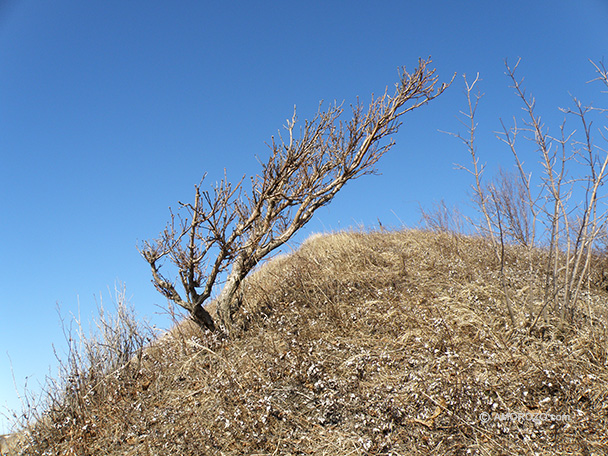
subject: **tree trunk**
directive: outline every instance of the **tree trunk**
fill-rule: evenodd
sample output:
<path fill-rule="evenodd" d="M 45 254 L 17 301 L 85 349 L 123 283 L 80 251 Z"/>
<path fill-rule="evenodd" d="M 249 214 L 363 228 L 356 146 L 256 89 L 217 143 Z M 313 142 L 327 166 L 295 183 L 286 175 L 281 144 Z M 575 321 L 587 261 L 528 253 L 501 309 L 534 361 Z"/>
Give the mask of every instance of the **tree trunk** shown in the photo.
<path fill-rule="evenodd" d="M 214 332 L 216 329 L 213 318 L 205 308 L 201 304 L 197 304 L 190 312 L 193 319 L 201 328 L 206 328 Z"/>
<path fill-rule="evenodd" d="M 233 322 L 232 317 L 235 311 L 240 307 L 239 302 L 240 286 L 243 279 L 252 268 L 246 266 L 246 255 L 242 252 L 235 261 L 224 286 L 216 301 L 216 311 L 219 324 L 226 333 L 229 333 Z"/>

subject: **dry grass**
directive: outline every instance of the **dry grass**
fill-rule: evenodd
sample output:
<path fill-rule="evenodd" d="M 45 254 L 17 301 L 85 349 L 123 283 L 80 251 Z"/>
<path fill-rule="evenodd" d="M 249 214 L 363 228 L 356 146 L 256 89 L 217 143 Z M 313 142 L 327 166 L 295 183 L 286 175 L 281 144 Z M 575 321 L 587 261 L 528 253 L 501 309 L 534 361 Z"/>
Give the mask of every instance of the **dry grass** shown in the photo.
<path fill-rule="evenodd" d="M 542 252 L 515 248 L 507 249 L 506 268 L 515 316 L 522 325 L 514 328 L 504 307 L 496 257 L 487 242 L 478 238 L 407 230 L 398 232 L 340 233 L 313 238 L 293 254 L 270 261 L 247 279 L 238 333 L 229 341 L 198 330 L 188 321 L 182 323 L 147 349 L 141 358 L 104 387 L 103 396 L 87 405 L 86 422 L 75 415 L 32 427 L 30 446 L 23 454 L 72 455 L 359 455 L 462 454 L 503 455 L 606 454 L 608 446 L 608 377 L 606 291 L 592 284 L 602 271 L 594 271 L 574 326 L 565 328 L 547 321 L 530 333 L 527 329 L 528 314 L 542 297 L 543 274 L 530 265 L 541 264 Z M 543 414 L 569 416 L 569 421 L 550 419 Z"/>

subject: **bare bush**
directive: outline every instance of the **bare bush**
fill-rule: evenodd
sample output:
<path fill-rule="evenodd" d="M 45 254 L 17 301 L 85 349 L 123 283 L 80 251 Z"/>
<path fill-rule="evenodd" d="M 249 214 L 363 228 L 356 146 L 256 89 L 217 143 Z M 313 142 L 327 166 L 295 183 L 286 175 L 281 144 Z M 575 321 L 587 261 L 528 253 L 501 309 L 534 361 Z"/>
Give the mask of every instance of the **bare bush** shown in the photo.
<path fill-rule="evenodd" d="M 428 209 L 420 208 L 420 212 L 423 225 L 428 229 L 440 233 L 463 233 L 465 230 L 464 220 L 462 215 L 456 206 L 449 207 L 443 199 L 433 204 L 432 208 Z"/>
<path fill-rule="evenodd" d="M 499 217 L 501 218 L 502 236 L 506 242 L 513 243 L 527 247 L 534 246 L 536 231 L 534 225 L 535 214 L 529 203 L 528 188 L 515 173 L 500 168 L 489 184 L 486 190 L 493 203 L 490 207 L 490 218 L 497 222 Z"/>
<path fill-rule="evenodd" d="M 269 159 L 262 166 L 262 173 L 251 179 L 251 187 L 247 192 L 241 182 L 233 184 L 226 178 L 209 192 L 201 190 L 201 184 L 196 185 L 194 203 L 180 204 L 181 214 L 172 214 L 170 223 L 158 239 L 144 243 L 140 253 L 150 265 L 155 287 L 164 296 L 187 310 L 201 327 L 215 330 L 218 322 L 223 332 L 229 333 L 235 312 L 241 307 L 240 290 L 243 279 L 263 258 L 286 242 L 310 220 L 316 210 L 329 203 L 347 182 L 375 171 L 374 165 L 395 143 L 385 140 L 399 130 L 401 116 L 427 103 L 442 93 L 449 84 L 436 85 L 435 71 L 429 68 L 430 60 L 419 60 L 419 66 L 410 74 L 404 68 L 393 96 L 386 91 L 380 98 L 373 98 L 367 109 L 359 102 L 352 107 L 352 119 L 346 123 L 339 120 L 344 110 L 340 105 L 334 105 L 304 123 L 298 132 L 296 114 L 287 123 L 285 137 L 271 138 Z M 166 259 L 176 266 L 182 291 L 159 270 Z M 224 273 L 226 277 L 216 302 L 215 319 L 204 307 Z"/>
<path fill-rule="evenodd" d="M 608 180 L 608 152 L 595 141 L 595 136 L 606 142 L 606 125 L 596 131 L 592 129 L 592 115 L 604 111 L 585 104 L 573 97 L 573 108 L 560 110 L 567 116 L 558 129 L 560 135 L 552 136 L 537 112 L 535 98 L 528 94 L 520 79 L 515 75 L 519 62 L 512 67 L 506 64 L 506 73 L 525 113 L 524 120 L 509 127 L 503 122 L 503 131 L 498 134 L 499 139 L 509 147 L 515 163 L 515 173 L 501 171 L 488 185 L 482 182 L 484 166 L 480 165 L 475 145 L 475 111 L 481 96 L 471 93 L 478 79 L 471 84 L 465 83 L 469 112 L 464 114 L 468 132 L 467 136 L 454 134 L 466 144 L 471 156 L 472 167 L 462 167 L 474 176 L 474 199 L 482 215 L 483 223 L 477 223 L 481 233 L 487 235 L 496 247 L 497 255 L 504 267 L 504 242 L 514 243 L 528 248 L 541 247 L 548 251 L 545 268 L 545 284 L 542 302 L 531 325 L 533 327 L 549 306 L 564 321 L 569 319 L 579 298 L 589 270 L 596 242 L 602 237 L 608 222 L 608 213 L 602 204 L 600 189 Z M 541 169 L 540 176 L 534 176 L 530 168 L 525 165 L 525 155 L 519 144 L 519 137 L 533 143 Z M 608 74 L 603 64 L 593 64 L 598 76 L 595 80 L 608 86 Z M 567 120 L 575 117 L 580 130 L 567 130 Z"/>
<path fill-rule="evenodd" d="M 42 454 L 48 442 L 72 440 L 71 449 L 79 449 L 81 438 L 93 436 L 99 423 L 100 408 L 109 404 L 125 390 L 138 377 L 144 348 L 154 337 L 152 330 L 136 318 L 133 309 L 127 304 L 124 287 L 116 290 L 115 313 L 108 313 L 100 302 L 98 316 L 94 322 L 92 335 L 86 336 L 80 318 L 74 317 L 72 321 L 63 325 L 67 351 L 64 356 L 56 352 L 59 363 L 57 375 L 47 377 L 43 392 L 38 400 L 26 391 L 24 395 L 24 409 L 20 415 L 14 414 L 18 428 L 25 429 L 22 435 L 30 450 L 37 450 Z"/>

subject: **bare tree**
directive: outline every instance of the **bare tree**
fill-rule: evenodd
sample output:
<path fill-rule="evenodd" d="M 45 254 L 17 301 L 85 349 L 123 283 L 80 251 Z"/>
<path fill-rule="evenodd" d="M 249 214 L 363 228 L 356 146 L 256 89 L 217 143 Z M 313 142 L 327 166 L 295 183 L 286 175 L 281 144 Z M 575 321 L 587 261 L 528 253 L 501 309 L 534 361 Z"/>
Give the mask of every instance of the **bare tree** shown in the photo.
<path fill-rule="evenodd" d="M 509 305 L 504 279 L 504 242 L 515 243 L 529 248 L 544 247 L 547 253 L 544 295 L 541 306 L 530 325 L 530 331 L 542 316 L 546 316 L 546 310 L 551 303 L 554 312 L 564 323 L 574 310 L 590 268 L 595 245 L 603 236 L 608 223 L 605 195 L 600 189 L 608 182 L 608 149 L 601 147 L 596 139 L 598 134 L 601 140 L 608 141 L 606 124 L 596 132 L 592 131 L 592 114 L 604 113 L 608 110 L 591 107 L 573 98 L 574 107 L 560 110 L 567 115 L 559 128 L 559 136 L 551 136 L 537 112 L 535 98 L 527 93 L 522 80 L 515 75 L 520 61 L 513 66 L 506 64 L 506 73 L 511 82 L 511 87 L 522 104 L 524 119 L 510 127 L 502 123 L 503 131 L 497 134 L 499 139 L 510 148 L 515 164 L 515 173 L 500 171 L 489 185 L 482 185 L 483 165 L 479 166 L 475 146 L 475 111 L 481 95 L 472 96 L 472 89 L 479 79 L 470 84 L 464 78 L 469 112 L 464 114 L 470 135 L 453 134 L 467 146 L 472 159 L 472 166 L 465 168 L 475 179 L 473 197 L 483 215 L 483 223 L 477 222 L 481 232 L 488 235 L 494 246 L 498 236 L 500 241 L 498 256 L 501 261 L 501 274 L 506 300 Z M 540 171 L 534 179 L 519 145 L 520 138 L 530 141 L 540 165 Z M 608 86 L 608 72 L 603 63 L 592 63 L 598 76 L 593 80 Z M 566 132 L 566 120 L 573 117 L 579 122 L 579 131 Z M 514 316 L 509 307 L 512 321 Z"/>
<path fill-rule="evenodd" d="M 480 80 L 478 73 L 475 79 L 471 84 L 467 79 L 465 74 L 464 76 L 465 92 L 467 100 L 467 111 L 459 111 L 463 119 L 458 119 L 467 130 L 467 134 L 463 135 L 459 133 L 444 132 L 457 138 L 466 146 L 471 158 L 471 165 L 468 167 L 457 163 L 457 168 L 465 171 L 473 176 L 475 183 L 471 185 L 472 193 L 472 199 L 477 205 L 484 218 L 484 223 L 479 223 L 469 218 L 469 222 L 481 233 L 488 236 L 491 240 L 493 246 L 497 247 L 495 224 L 491 212 L 492 212 L 490 198 L 487 189 L 483 183 L 483 177 L 485 169 L 485 164 L 480 163 L 477 151 L 476 138 L 477 123 L 475 117 L 478 105 L 483 95 L 481 92 L 474 93 L 475 87 Z M 498 249 L 496 251 L 497 258 L 499 256 Z"/>
<path fill-rule="evenodd" d="M 534 143 L 540 155 L 543 172 L 537 198 L 529 200 L 530 213 L 546 225 L 549 252 L 544 301 L 539 317 L 549 303 L 553 303 L 555 313 L 564 321 L 574 309 L 590 266 L 591 255 L 596 241 L 608 222 L 608 214 L 599 204 L 604 197 L 599 190 L 608 180 L 608 151 L 594 142 L 591 127 L 590 112 L 603 111 L 581 103 L 578 99 L 573 98 L 574 108 L 560 110 L 566 114 L 575 117 L 580 123 L 579 135 L 583 137 L 576 140 L 575 131 L 567 134 L 564 121 L 560 127 L 560 137 L 551 137 L 536 111 L 535 98 L 528 95 L 515 75 L 519 61 L 512 68 L 507 65 L 507 73 L 528 117 L 522 128 L 516 125 L 509 130 L 505 129 L 502 140 L 511 148 L 521 175 L 525 175 L 519 155 L 515 148 L 515 138 L 520 132 Z M 603 64 L 593 64 L 598 75 L 597 80 L 608 86 L 608 78 Z M 529 195 L 530 180 L 521 179 Z M 583 196 L 578 204 L 573 202 L 576 196 Z M 599 129 L 601 139 L 607 139 Z"/>
<path fill-rule="evenodd" d="M 316 210 L 329 203 L 348 181 L 375 172 L 375 164 L 395 143 L 385 139 L 399 130 L 401 116 L 427 103 L 441 94 L 450 85 L 445 83 L 436 87 L 438 79 L 428 60 L 419 60 L 419 66 L 410 74 L 403 68 L 393 96 L 387 91 L 380 98 L 374 98 L 366 109 L 358 102 L 352 108 L 352 119 L 346 123 L 339 120 L 343 107 L 335 104 L 325 111 L 320 110 L 315 117 L 296 130 L 296 115 L 287 121 L 285 137 L 272 138 L 269 157 L 259 175 L 251 178 L 251 188 L 247 192 L 241 182 L 233 185 L 225 178 L 209 192 L 201 190 L 201 184 L 196 186 L 194 202 L 180 205 L 187 215 L 182 216 L 171 214 L 171 221 L 157 240 L 145 242 L 140 252 L 150 266 L 154 285 L 166 297 L 187 310 L 200 326 L 213 330 L 219 326 L 225 333 L 230 331 L 234 313 L 241 307 L 240 287 L 244 278 L 263 258 L 286 242 L 310 220 Z M 174 283 L 161 274 L 161 265 L 166 258 L 176 265 L 183 292 L 179 292 Z M 215 319 L 204 307 L 224 273 L 226 277 L 216 302 Z"/>

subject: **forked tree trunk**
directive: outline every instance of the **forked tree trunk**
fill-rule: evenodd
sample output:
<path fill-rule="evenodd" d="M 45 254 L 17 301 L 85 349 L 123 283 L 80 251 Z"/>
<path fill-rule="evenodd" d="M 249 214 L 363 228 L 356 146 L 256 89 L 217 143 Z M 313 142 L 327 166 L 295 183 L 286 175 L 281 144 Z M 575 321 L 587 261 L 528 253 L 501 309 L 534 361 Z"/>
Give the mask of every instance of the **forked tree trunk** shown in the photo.
<path fill-rule="evenodd" d="M 219 329 L 229 335 L 233 320 L 233 316 L 240 306 L 240 286 L 242 281 L 255 265 L 251 260 L 252 255 L 241 253 L 235 261 L 222 290 L 215 301 L 216 307 L 215 318 L 200 304 L 188 308 L 193 319 L 201 328 L 206 328 L 212 331 Z M 182 306 L 185 307 L 187 303 L 183 303 Z"/>
<path fill-rule="evenodd" d="M 233 322 L 232 317 L 234 313 L 240 306 L 240 286 L 242 281 L 254 265 L 247 264 L 249 255 L 242 253 L 237 257 L 234 263 L 222 290 L 216 300 L 216 313 L 218 322 L 221 328 L 224 332 L 229 333 Z"/>

